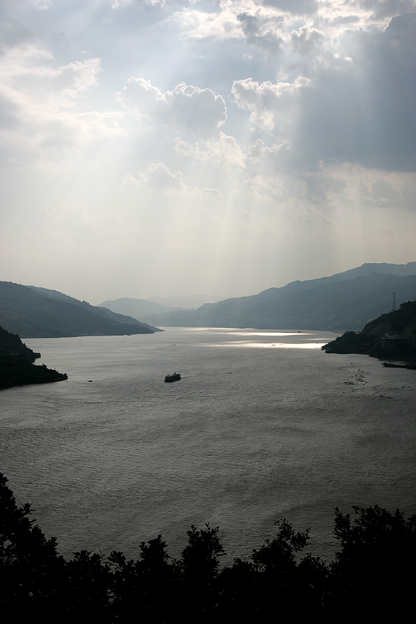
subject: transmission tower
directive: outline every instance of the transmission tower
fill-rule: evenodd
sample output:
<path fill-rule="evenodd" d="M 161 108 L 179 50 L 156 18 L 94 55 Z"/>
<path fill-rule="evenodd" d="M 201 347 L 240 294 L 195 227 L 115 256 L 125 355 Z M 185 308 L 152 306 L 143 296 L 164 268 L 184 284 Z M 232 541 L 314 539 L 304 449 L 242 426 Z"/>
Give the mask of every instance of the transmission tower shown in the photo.
<path fill-rule="evenodd" d="M 392 306 L 392 311 L 395 311 L 396 309 L 396 292 L 393 292 L 392 295 L 393 295 Z"/>

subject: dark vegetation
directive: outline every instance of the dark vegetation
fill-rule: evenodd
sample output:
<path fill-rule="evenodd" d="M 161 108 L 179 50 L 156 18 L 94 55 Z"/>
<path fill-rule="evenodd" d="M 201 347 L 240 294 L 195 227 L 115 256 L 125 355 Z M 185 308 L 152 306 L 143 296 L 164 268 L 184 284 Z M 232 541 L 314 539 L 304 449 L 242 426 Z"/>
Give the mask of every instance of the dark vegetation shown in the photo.
<path fill-rule="evenodd" d="M 366 324 L 360 333 L 349 331 L 321 348 L 328 353 L 356 353 L 365 354 L 382 359 L 395 360 L 408 362 L 410 367 L 416 367 L 416 346 L 410 343 L 406 344 L 401 343 L 383 347 L 382 339 L 386 334 L 397 335 L 410 339 L 416 336 L 416 301 L 409 301 L 401 304 L 399 309 L 382 315 Z"/>
<path fill-rule="evenodd" d="M 36 353 L 23 344 L 18 335 L 12 334 L 0 327 L 0 390 L 16 386 L 31 384 L 48 383 L 67 379 L 67 375 L 48 368 L 44 365 L 36 367 L 33 363 L 35 359 L 40 357 L 40 353 Z"/>
<path fill-rule="evenodd" d="M 250 560 L 236 559 L 231 566 L 220 567 L 220 558 L 224 551 L 216 528 L 190 529 L 187 543 L 179 560 L 170 559 L 161 536 L 140 545 L 139 560 L 128 560 L 121 552 L 113 552 L 108 558 L 85 551 L 75 553 L 72 559 L 66 560 L 58 554 L 56 538 L 48 539 L 30 517 L 30 505 L 18 507 L 5 477 L 0 474 L 0 598 L 3 621 L 49 621 L 72 622 L 77 620 L 92 622 L 239 622 L 262 623 L 306 618 L 322 622 L 372 621 L 407 616 L 412 612 L 414 603 L 416 540 L 416 515 L 406 519 L 399 509 L 392 513 L 378 507 L 354 507 L 354 517 L 335 510 L 335 534 L 340 548 L 331 564 L 303 552 L 309 543 L 308 531 L 298 532 L 285 520 L 277 524 L 276 536 L 252 553 Z"/>
<path fill-rule="evenodd" d="M 157 330 L 128 316 L 117 314 L 105 308 L 93 306 L 83 300 L 83 302 L 58 292 L 46 289 L 19 285 L 11 282 L 0 282 L 0 325 L 8 331 L 25 338 L 90 336 L 138 334 L 150 334 Z"/>

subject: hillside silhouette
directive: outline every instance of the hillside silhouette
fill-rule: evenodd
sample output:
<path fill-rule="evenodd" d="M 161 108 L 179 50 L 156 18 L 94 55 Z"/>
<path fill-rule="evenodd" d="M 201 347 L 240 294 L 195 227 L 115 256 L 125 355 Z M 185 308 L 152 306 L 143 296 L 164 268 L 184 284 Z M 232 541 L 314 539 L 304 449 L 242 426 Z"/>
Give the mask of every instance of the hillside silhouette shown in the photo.
<path fill-rule="evenodd" d="M 360 330 L 367 322 L 383 313 L 390 311 L 392 306 L 392 293 L 396 292 L 397 304 L 414 299 L 416 295 L 416 262 L 405 265 L 377 264 L 365 264 L 360 267 L 328 277 L 313 280 L 292 282 L 281 288 L 270 288 L 256 295 L 229 299 L 213 304 L 206 304 L 192 311 L 179 311 L 167 314 L 156 314 L 155 321 L 159 326 L 228 327 L 250 327 L 260 329 L 295 329 L 345 331 L 349 329 Z"/>
<path fill-rule="evenodd" d="M 328 353 L 356 353 L 365 354 L 382 359 L 395 360 L 407 362 L 409 368 L 416 368 L 416 301 L 409 301 L 401 304 L 399 309 L 382 315 L 366 324 L 361 332 L 348 331 L 321 348 Z"/>
<path fill-rule="evenodd" d="M 25 338 L 91 336 L 137 334 L 150 334 L 157 330 L 128 316 L 117 314 L 105 308 L 93 306 L 83 300 L 83 302 L 53 290 L 19 285 L 11 282 L 2 281 L 0 285 L 0 325 L 8 331 Z"/>
<path fill-rule="evenodd" d="M 0 327 L 0 391 L 11 387 L 60 381 L 67 379 L 67 375 L 60 373 L 53 369 L 49 369 L 44 365 L 40 366 L 36 366 L 32 363 L 42 354 L 33 352 L 30 348 L 23 344 L 18 335 L 12 334 Z"/>

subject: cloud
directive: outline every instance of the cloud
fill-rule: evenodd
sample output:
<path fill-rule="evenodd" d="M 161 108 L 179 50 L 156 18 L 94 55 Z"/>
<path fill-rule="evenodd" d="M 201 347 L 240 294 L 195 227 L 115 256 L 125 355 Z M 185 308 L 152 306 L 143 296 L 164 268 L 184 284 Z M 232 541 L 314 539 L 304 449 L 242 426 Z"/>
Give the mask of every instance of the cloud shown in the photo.
<path fill-rule="evenodd" d="M 172 173 L 163 163 L 153 163 L 148 168 L 146 172 L 146 183 L 152 188 L 166 190 L 176 189 L 181 190 L 183 187 L 183 175 L 181 171 L 177 171 L 176 173 Z"/>
<path fill-rule="evenodd" d="M 366 204 L 384 208 L 396 209 L 403 206 L 404 203 L 401 190 L 399 185 L 378 176 L 375 180 L 360 183 L 362 196 Z"/>
<path fill-rule="evenodd" d="M 376 20 L 399 15 L 411 12 L 416 9 L 416 4 L 415 0 L 360 0 L 354 4 L 357 4 L 361 9 L 361 7 L 369 11 Z"/>
<path fill-rule="evenodd" d="M 122 131 L 118 125 L 121 113 L 92 110 L 80 110 L 77 105 L 96 84 L 101 67 L 100 59 L 95 58 L 72 62 L 62 66 L 55 62 L 51 53 L 45 48 L 31 44 L 24 45 L 9 47 L 0 59 L 0 118 L 1 138 L 3 146 L 1 156 L 3 161 L 10 165 L 36 160 L 56 160 L 59 153 L 61 158 L 67 150 L 97 138 L 120 135 Z"/>
<path fill-rule="evenodd" d="M 52 0 L 35 0 L 34 5 L 40 10 L 44 10 L 49 8 L 53 5 Z"/>
<path fill-rule="evenodd" d="M 272 83 L 270 80 L 260 84 L 251 78 L 242 80 L 234 81 L 232 88 L 232 94 L 237 105 L 240 109 L 251 111 L 250 119 L 250 123 L 256 126 L 273 132 L 278 135 L 286 137 L 288 133 L 288 124 L 291 124 L 293 120 L 293 105 L 298 93 L 304 86 L 308 84 L 308 79 L 302 77 L 297 79 L 293 83 L 287 82 Z"/>
<path fill-rule="evenodd" d="M 244 177 L 243 183 L 250 197 L 259 200 L 265 200 L 280 203 L 284 203 L 288 201 L 288 193 L 281 183 L 274 178 L 268 178 L 266 179 L 262 176 L 258 174 L 249 174 Z"/>
<path fill-rule="evenodd" d="M 163 93 L 149 81 L 139 78 L 132 77 L 126 82 L 122 94 L 118 95 L 126 108 L 135 110 L 139 115 L 146 117 L 163 125 L 181 132 L 205 136 L 211 136 L 217 133 L 220 126 L 224 124 L 227 118 L 227 109 L 223 98 L 207 88 L 203 89 L 184 83 L 177 85 L 174 90 Z"/>
<path fill-rule="evenodd" d="M 296 31 L 292 31 L 291 36 L 291 43 L 293 52 L 294 52 L 305 57 L 310 57 L 320 51 L 325 40 L 323 33 L 315 29 L 309 29 L 308 27 L 304 27 Z"/>
<path fill-rule="evenodd" d="M 293 143 L 311 159 L 359 162 L 365 166 L 391 170 L 416 171 L 416 126 L 414 122 L 414 112 L 416 108 L 416 14 L 394 17 L 385 31 L 381 33 L 356 33 L 345 37 L 344 46 L 351 60 L 317 73 L 299 93 L 299 121 Z"/>
<path fill-rule="evenodd" d="M 266 28 L 262 25 L 262 20 L 256 16 L 245 13 L 240 13 L 236 18 L 241 22 L 243 32 L 249 45 L 255 45 L 270 56 L 277 56 L 281 51 L 281 47 L 283 43 L 283 38 L 277 35 L 275 24 L 271 25 L 267 19 Z"/>
<path fill-rule="evenodd" d="M 185 36 L 197 39 L 213 38 L 214 39 L 231 39 L 244 37 L 239 21 L 237 19 L 237 13 L 240 13 L 246 2 L 233 2 L 228 0 L 224 2 L 219 2 L 217 11 L 201 11 L 185 7 L 175 12 L 172 17 L 172 21 L 179 24 Z M 250 9 L 254 5 L 249 2 Z"/>
<path fill-rule="evenodd" d="M 235 138 L 224 133 L 220 132 L 218 136 L 201 143 L 199 142 L 193 143 L 185 141 L 179 139 L 175 141 L 175 151 L 180 155 L 185 156 L 194 161 L 198 161 L 202 163 L 206 166 L 210 166 L 220 171 L 226 175 L 232 172 L 237 168 L 244 167 L 244 155 Z"/>
<path fill-rule="evenodd" d="M 273 7 L 282 11 L 290 13 L 297 15 L 304 15 L 314 13 L 319 9 L 319 2 L 316 0 L 259 0 L 259 4 L 269 7 Z"/>
<path fill-rule="evenodd" d="M 183 181 L 183 173 L 179 171 L 172 173 L 168 167 L 160 162 L 149 165 L 145 173 L 138 172 L 138 173 L 135 177 L 131 174 L 127 174 L 124 179 L 124 183 L 139 187 L 146 186 L 154 190 L 169 194 L 177 192 L 185 191 L 186 187 Z"/>
<path fill-rule="evenodd" d="M 185 183 L 182 171 L 176 171 L 174 174 L 164 163 L 160 162 L 149 165 L 144 173 L 139 172 L 134 176 L 128 173 L 124 178 L 124 184 L 139 187 L 146 187 L 157 193 L 161 193 L 169 197 L 196 198 L 200 198 L 204 200 L 217 201 L 222 197 L 219 189 L 207 187 L 200 188 L 196 186 L 189 185 Z"/>
<path fill-rule="evenodd" d="M 219 189 L 207 188 L 203 188 L 202 191 L 202 195 L 213 201 L 218 201 L 221 197 L 221 193 L 217 190 Z"/>
<path fill-rule="evenodd" d="M 364 165 L 389 170 L 416 171 L 416 125 L 413 120 L 416 107 L 416 13 L 393 18 L 384 32 L 359 32 L 346 34 L 341 42 L 341 54 L 336 56 L 327 55 L 325 64 L 318 65 L 310 71 L 308 78 L 300 76 L 292 82 L 258 82 L 250 78 L 233 82 L 232 93 L 238 107 L 250 112 L 250 122 L 257 128 L 268 131 L 281 140 L 290 142 L 292 151 L 297 157 L 299 167 L 316 168 L 320 161 L 357 162 Z"/>

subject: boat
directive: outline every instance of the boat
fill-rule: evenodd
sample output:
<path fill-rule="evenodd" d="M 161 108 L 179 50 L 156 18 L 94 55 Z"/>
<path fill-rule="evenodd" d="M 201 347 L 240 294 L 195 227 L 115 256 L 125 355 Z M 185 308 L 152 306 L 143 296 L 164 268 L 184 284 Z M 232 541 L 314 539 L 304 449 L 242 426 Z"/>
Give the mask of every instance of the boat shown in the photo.
<path fill-rule="evenodd" d="M 167 382 L 172 382 L 177 381 L 181 379 L 181 375 L 178 373 L 174 372 L 174 373 L 170 375 L 166 375 L 164 381 Z"/>

